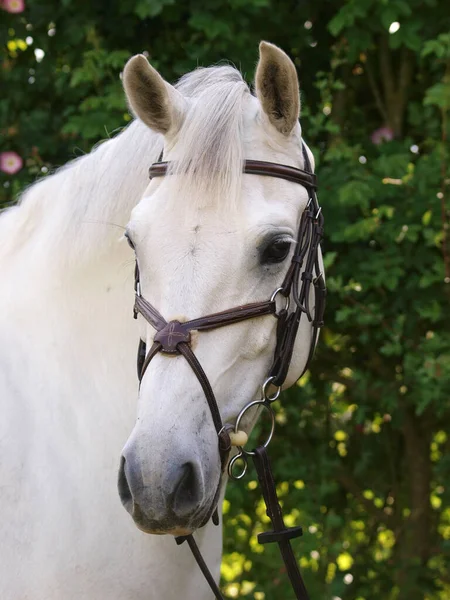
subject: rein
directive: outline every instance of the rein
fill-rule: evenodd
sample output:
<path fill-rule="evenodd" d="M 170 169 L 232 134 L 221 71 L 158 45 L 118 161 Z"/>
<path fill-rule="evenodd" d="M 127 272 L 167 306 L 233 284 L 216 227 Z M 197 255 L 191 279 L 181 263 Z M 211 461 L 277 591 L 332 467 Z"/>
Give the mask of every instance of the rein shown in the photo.
<path fill-rule="evenodd" d="M 312 335 L 308 357 L 302 375 L 307 369 L 312 359 L 320 330 L 323 325 L 326 291 L 324 279 L 319 266 L 319 248 L 323 233 L 323 217 L 316 195 L 317 183 L 304 144 L 302 150 L 306 170 L 280 164 L 246 159 L 243 169 L 244 173 L 280 178 L 302 185 L 309 192 L 309 201 L 301 217 L 296 245 L 289 268 L 281 285 L 274 292 L 269 300 L 246 304 L 185 322 L 168 321 L 141 295 L 139 270 L 136 262 L 134 318 L 139 314 L 156 330 L 152 347 L 147 351 L 146 344 L 141 340 L 139 344 L 137 366 L 140 383 L 153 357 L 160 352 L 167 355 L 182 354 L 199 380 L 209 406 L 214 426 L 217 433 L 222 471 L 228 468 L 229 477 L 240 480 L 247 472 L 248 456 L 252 456 L 273 530 L 258 535 L 258 543 L 278 543 L 283 560 L 297 600 L 309 600 L 290 542 L 294 538 L 302 535 L 302 527 L 285 527 L 267 450 L 274 432 L 275 418 L 271 405 L 280 395 L 282 386 L 287 376 L 302 315 L 311 323 Z M 248 403 L 238 415 L 234 426 L 230 424 L 223 424 L 213 389 L 201 365 L 190 346 L 191 331 L 207 331 L 250 319 L 271 315 L 277 319 L 276 344 L 273 361 L 267 377 L 262 386 L 262 398 Z M 271 419 L 271 430 L 267 439 L 262 445 L 252 451 L 244 449 L 246 434 L 239 429 L 242 420 L 249 409 L 258 407 L 267 410 Z M 191 534 L 176 538 L 177 544 L 187 542 L 216 599 L 224 599 Z M 149 168 L 150 178 L 165 176 L 171 163 L 158 161 Z M 221 487 L 220 482 L 212 507 L 202 525 L 206 524 L 212 515 L 213 523 L 218 524 L 217 505 Z M 279 294 L 285 299 L 284 307 L 277 312 L 276 299 Z M 244 464 L 241 472 L 235 473 L 235 464 L 240 460 Z M 310 292 L 313 286 L 315 302 L 313 310 L 310 305 Z M 232 446 L 237 446 L 238 452 L 229 460 L 229 456 Z M 293 310 L 289 310 L 291 296 L 294 302 Z M 269 386 L 277 388 L 273 393 L 269 393 Z"/>

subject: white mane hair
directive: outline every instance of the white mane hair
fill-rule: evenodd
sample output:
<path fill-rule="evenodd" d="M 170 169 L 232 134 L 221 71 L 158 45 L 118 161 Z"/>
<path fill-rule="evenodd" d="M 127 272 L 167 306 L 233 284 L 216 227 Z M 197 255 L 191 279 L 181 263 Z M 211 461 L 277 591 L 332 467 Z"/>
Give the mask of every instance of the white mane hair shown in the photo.
<path fill-rule="evenodd" d="M 137 120 L 117 136 L 100 144 L 88 154 L 74 160 L 28 188 L 20 197 L 17 205 L 4 210 L 0 217 L 0 236 L 3 241 L 0 253 L 0 261 L 27 247 L 33 247 L 33 253 L 50 254 L 57 251 L 60 259 L 79 262 L 92 256 L 92 251 L 104 255 L 121 235 L 120 228 L 126 225 L 132 208 L 139 201 L 148 182 L 148 166 L 156 160 L 162 148 L 162 137 L 154 134 Z"/>
<path fill-rule="evenodd" d="M 33 255 L 58 253 L 52 259 L 72 263 L 89 259 L 93 251 L 104 255 L 121 235 L 120 228 L 125 227 L 132 209 L 139 201 L 148 183 L 148 168 L 161 154 L 163 143 L 162 136 L 151 132 L 140 120 L 136 120 L 117 136 L 101 143 L 88 154 L 74 160 L 28 188 L 21 196 L 17 204 L 4 210 L 0 216 L 1 262 L 32 243 Z M 191 189 L 196 199 L 234 199 L 238 196 L 242 167 L 243 101 L 250 92 L 240 73 L 231 65 L 198 69 L 182 77 L 177 85 L 180 92 L 190 99 L 190 105 L 177 138 L 180 153 L 173 167 L 173 182 L 179 192 L 172 196 L 178 200 Z M 183 178 L 175 177 L 183 172 Z"/>
<path fill-rule="evenodd" d="M 251 92 L 238 70 L 230 66 L 219 67 L 199 68 L 181 78 L 176 87 L 183 95 L 191 100 L 181 128 L 177 136 L 178 148 L 176 160 L 172 163 L 170 172 L 174 177 L 176 192 L 173 197 L 179 198 L 183 194 L 194 196 L 197 206 L 203 202 L 231 205 L 238 197 L 241 183 L 243 156 L 243 124 L 244 102 Z"/>

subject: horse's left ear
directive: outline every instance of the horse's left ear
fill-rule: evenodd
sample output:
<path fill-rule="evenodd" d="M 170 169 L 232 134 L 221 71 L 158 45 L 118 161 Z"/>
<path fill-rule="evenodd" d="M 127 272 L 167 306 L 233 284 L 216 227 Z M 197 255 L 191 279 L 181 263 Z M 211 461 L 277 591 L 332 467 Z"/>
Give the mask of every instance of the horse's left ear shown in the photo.
<path fill-rule="evenodd" d="M 272 125 L 284 135 L 289 135 L 298 121 L 300 110 L 299 87 L 296 69 L 290 58 L 278 47 L 267 42 L 262 41 L 259 46 L 260 56 L 256 72 L 255 83 L 256 93 L 264 111 Z"/>

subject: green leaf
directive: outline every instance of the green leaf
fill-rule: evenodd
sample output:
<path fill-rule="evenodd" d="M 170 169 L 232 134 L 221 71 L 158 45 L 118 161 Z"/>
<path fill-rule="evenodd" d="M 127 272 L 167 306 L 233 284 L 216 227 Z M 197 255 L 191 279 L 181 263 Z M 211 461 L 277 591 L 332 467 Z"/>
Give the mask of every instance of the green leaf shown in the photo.
<path fill-rule="evenodd" d="M 137 16 L 141 19 L 145 19 L 149 17 L 154 17 L 160 14 L 163 9 L 165 5 L 173 4 L 175 0 L 139 0 L 134 7 L 134 11 Z"/>
<path fill-rule="evenodd" d="M 432 215 L 432 211 L 431 210 L 427 210 L 423 215 L 422 218 L 422 222 L 425 227 L 428 226 L 431 220 Z"/>
<path fill-rule="evenodd" d="M 431 300 L 426 304 L 420 305 L 417 309 L 417 311 L 421 317 L 430 321 L 434 323 L 440 320 L 442 315 L 442 309 L 439 303 L 435 300 Z"/>
<path fill-rule="evenodd" d="M 355 180 L 356 181 L 350 181 L 342 186 L 339 191 L 339 201 L 342 205 L 349 206 L 358 206 L 363 210 L 368 208 L 370 201 L 374 196 L 374 188 L 368 182 Z"/>
<path fill-rule="evenodd" d="M 423 103 L 425 105 L 434 105 L 444 110 L 450 110 L 450 83 L 439 82 L 427 89 Z"/>
<path fill-rule="evenodd" d="M 450 32 L 445 34 L 441 34 L 435 39 L 426 41 L 422 50 L 421 55 L 423 57 L 433 54 L 438 58 L 442 59 L 445 58 L 450 58 Z"/>

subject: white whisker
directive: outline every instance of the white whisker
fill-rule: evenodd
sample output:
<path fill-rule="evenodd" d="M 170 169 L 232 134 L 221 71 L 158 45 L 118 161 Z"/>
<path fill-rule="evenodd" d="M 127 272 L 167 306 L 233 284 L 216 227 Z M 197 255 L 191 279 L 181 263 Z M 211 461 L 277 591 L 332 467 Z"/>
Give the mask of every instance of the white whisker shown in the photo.
<path fill-rule="evenodd" d="M 107 221 L 91 220 L 84 220 L 83 223 L 90 224 L 97 224 L 110 226 L 118 228 L 124 231 L 126 230 L 126 227 L 122 225 L 115 223 Z"/>

